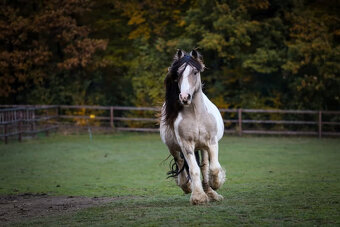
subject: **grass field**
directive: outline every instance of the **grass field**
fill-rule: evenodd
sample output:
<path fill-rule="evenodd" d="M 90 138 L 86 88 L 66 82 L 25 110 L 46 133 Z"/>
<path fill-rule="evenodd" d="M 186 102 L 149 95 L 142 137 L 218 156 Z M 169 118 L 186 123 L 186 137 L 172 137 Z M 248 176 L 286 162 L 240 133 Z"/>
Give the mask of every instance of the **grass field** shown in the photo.
<path fill-rule="evenodd" d="M 340 225 L 340 139 L 332 139 L 267 137 L 224 137 L 220 144 L 220 161 L 227 171 L 227 181 L 219 191 L 226 200 L 199 206 L 190 206 L 189 195 L 184 195 L 171 178 L 167 180 L 165 174 L 168 169 L 168 161 L 162 162 L 169 154 L 157 134 L 130 134 L 96 135 L 91 142 L 87 135 L 75 135 L 67 136 L 57 135 L 47 138 L 40 138 L 26 141 L 22 143 L 12 142 L 7 145 L 0 144 L 0 194 L 45 193 L 52 195 L 110 196 L 120 198 L 102 206 L 89 208 L 73 213 L 41 218 L 34 218 L 20 224 L 49 226 L 58 225 L 75 225 L 156 226 L 160 225 L 181 226 L 215 225 L 219 226 L 252 225 L 264 226 L 289 225 L 307 226 L 316 225 Z"/>

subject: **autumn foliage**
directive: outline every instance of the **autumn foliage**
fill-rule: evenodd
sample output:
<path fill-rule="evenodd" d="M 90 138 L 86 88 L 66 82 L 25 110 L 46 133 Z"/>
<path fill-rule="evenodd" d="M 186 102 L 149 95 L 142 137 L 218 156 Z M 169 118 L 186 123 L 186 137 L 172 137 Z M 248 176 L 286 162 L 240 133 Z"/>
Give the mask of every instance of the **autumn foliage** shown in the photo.
<path fill-rule="evenodd" d="M 54 79 L 58 74 L 62 74 L 66 71 L 79 70 L 89 66 L 94 63 L 93 56 L 97 50 L 105 50 L 107 45 L 107 41 L 100 39 L 93 39 L 89 38 L 89 30 L 88 26 L 79 24 L 76 17 L 81 15 L 89 11 L 89 1 L 75 0 L 71 1 L 65 0 L 43 1 L 3 1 L 0 13 L 1 18 L 0 23 L 0 39 L 1 43 L 0 56 L 1 73 L 0 82 L 1 86 L 0 97 L 15 97 L 18 93 L 25 92 L 39 86 L 46 86 L 46 83 Z"/>
<path fill-rule="evenodd" d="M 161 105 L 164 94 L 163 81 L 168 67 L 177 48 L 189 49 L 198 48 L 203 55 L 207 69 L 202 75 L 204 90 L 220 108 L 261 108 L 340 109 L 340 64 L 340 30 L 339 3 L 335 0 L 326 1 L 316 0 L 311 1 L 289 0 L 285 1 L 269 0 L 223 0 L 219 1 L 197 0 L 140 1 L 134 0 L 100 0 L 96 1 L 78 0 L 27 1 L 21 0 L 1 1 L 0 18 L 0 99 L 2 103 L 89 104 L 114 105 L 141 105 L 146 106 Z"/>

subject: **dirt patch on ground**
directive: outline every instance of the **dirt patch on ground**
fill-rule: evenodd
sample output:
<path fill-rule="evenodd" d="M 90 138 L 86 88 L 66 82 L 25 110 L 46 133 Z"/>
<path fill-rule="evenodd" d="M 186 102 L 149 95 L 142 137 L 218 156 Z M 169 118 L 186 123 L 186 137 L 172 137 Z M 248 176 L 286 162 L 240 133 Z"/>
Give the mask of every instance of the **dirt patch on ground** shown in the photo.
<path fill-rule="evenodd" d="M 12 195 L 0 196 L 0 224 L 6 224 L 23 221 L 32 218 L 41 217 L 60 214 L 67 213 L 90 207 L 102 205 L 117 199 L 118 198 L 112 197 L 97 197 L 89 198 L 91 197 L 68 196 L 51 196 L 44 194 L 23 194 L 21 195 Z"/>

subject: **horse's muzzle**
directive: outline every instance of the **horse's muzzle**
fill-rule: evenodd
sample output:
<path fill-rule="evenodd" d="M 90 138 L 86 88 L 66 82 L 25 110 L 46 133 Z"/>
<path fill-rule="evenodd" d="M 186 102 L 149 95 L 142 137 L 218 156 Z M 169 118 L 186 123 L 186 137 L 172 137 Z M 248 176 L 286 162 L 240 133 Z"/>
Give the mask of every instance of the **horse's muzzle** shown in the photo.
<path fill-rule="evenodd" d="M 180 93 L 179 95 L 179 99 L 183 105 L 189 105 L 191 102 L 191 98 L 192 98 L 190 94 L 186 93 Z"/>

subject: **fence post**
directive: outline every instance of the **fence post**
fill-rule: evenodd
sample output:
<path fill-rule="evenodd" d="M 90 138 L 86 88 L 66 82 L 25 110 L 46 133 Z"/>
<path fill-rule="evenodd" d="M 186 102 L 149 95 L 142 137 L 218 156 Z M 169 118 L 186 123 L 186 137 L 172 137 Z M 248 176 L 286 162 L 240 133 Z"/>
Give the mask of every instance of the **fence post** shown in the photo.
<path fill-rule="evenodd" d="M 239 136 L 242 136 L 242 109 L 240 109 L 242 108 L 238 109 L 238 118 L 239 132 Z"/>
<path fill-rule="evenodd" d="M 112 129 L 114 126 L 114 120 L 113 122 L 114 118 L 114 110 L 112 106 L 110 108 L 110 125 Z"/>
<path fill-rule="evenodd" d="M 30 116 L 31 114 L 31 120 L 30 118 L 31 122 L 31 125 L 32 137 L 35 137 L 36 136 L 34 130 L 35 132 L 35 109 L 32 108 L 31 112 Z"/>
<path fill-rule="evenodd" d="M 60 116 L 59 118 L 60 112 L 60 106 L 59 104 L 56 108 L 56 116 L 55 120 L 56 118 L 55 122 L 56 120 L 56 125 L 59 125 L 57 126 L 58 128 L 60 124 L 61 126 L 60 120 Z"/>
<path fill-rule="evenodd" d="M 319 114 L 318 117 L 319 115 L 318 120 L 318 135 L 320 139 L 322 136 L 322 111 L 319 111 Z"/>
<path fill-rule="evenodd" d="M 7 129 L 7 123 L 5 123 L 4 128 L 4 141 L 6 145 L 8 142 Z"/>
<path fill-rule="evenodd" d="M 60 109 L 59 104 L 56 108 L 56 117 L 58 120 L 59 116 L 59 107 Z"/>
<path fill-rule="evenodd" d="M 23 121 L 22 116 L 22 111 L 20 111 L 19 114 L 18 118 L 19 116 L 18 129 L 18 134 L 19 132 L 18 137 L 18 141 L 21 142 L 22 140 L 22 131 L 21 133 L 22 129 L 22 119 Z"/>

